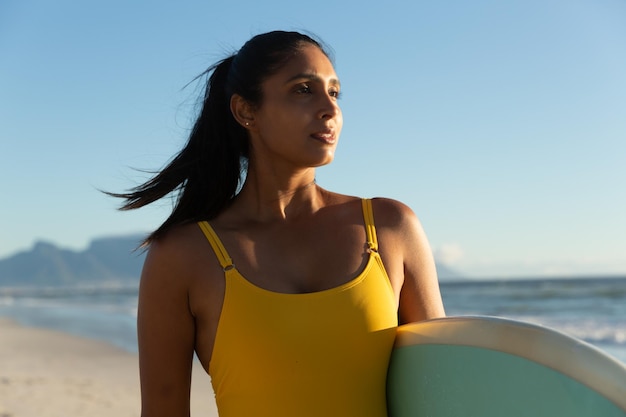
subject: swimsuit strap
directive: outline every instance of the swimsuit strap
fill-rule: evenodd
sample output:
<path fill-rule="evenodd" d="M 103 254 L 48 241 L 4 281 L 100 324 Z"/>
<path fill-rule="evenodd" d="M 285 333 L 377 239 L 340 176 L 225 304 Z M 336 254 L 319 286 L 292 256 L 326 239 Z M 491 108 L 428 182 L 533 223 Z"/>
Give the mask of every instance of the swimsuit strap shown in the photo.
<path fill-rule="evenodd" d="M 207 239 L 211 245 L 224 271 L 234 268 L 234 264 L 228 253 L 223 245 L 221 241 L 213 229 L 207 221 L 202 221 L 197 223 Z"/>
<path fill-rule="evenodd" d="M 368 251 L 378 252 L 378 245 L 375 226 L 374 221 L 371 199 L 362 199 L 362 205 L 365 224 L 366 227 Z"/>
<path fill-rule="evenodd" d="M 234 268 L 234 263 L 216 233 L 207 221 L 202 221 L 197 223 L 212 247 L 222 267 L 225 271 Z M 368 251 L 378 252 L 378 245 L 375 225 L 374 222 L 371 199 L 362 199 L 362 206 L 367 238 Z"/>

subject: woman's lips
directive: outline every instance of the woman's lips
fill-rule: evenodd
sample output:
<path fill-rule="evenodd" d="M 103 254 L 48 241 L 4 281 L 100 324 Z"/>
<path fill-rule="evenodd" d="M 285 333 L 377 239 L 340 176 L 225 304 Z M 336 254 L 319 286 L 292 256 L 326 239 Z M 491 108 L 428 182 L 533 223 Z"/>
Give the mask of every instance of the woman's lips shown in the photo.
<path fill-rule="evenodd" d="M 323 142 L 327 144 L 332 144 L 336 143 L 337 140 L 335 135 L 333 131 L 325 131 L 323 132 L 318 132 L 311 134 L 311 138 L 312 137 L 317 140 Z"/>

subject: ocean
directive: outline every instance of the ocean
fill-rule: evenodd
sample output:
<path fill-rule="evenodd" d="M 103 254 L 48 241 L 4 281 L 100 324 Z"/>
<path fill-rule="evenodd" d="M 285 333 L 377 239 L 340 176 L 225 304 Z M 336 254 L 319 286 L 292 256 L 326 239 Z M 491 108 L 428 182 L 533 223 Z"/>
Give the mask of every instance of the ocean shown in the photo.
<path fill-rule="evenodd" d="M 542 325 L 586 341 L 626 364 L 626 277 L 616 278 L 504 280 L 445 282 L 440 283 L 447 315 L 485 315 L 509 318 Z M 22 324 L 53 329 L 104 341 L 131 352 L 137 352 L 136 321 L 137 287 L 106 286 L 101 287 L 45 288 L 18 289 L 0 288 L 0 316 L 8 317 Z"/>

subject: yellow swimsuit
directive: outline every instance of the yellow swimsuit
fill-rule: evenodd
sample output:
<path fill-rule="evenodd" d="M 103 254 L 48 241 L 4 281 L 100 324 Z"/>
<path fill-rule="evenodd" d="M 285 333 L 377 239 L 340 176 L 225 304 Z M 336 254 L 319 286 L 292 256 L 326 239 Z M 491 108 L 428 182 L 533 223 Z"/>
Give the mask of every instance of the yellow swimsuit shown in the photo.
<path fill-rule="evenodd" d="M 238 272 L 220 240 L 207 222 L 199 223 L 225 271 L 226 289 L 213 352 L 209 368 L 220 417 L 386 417 L 385 381 L 388 363 L 397 324 L 397 307 L 390 283 L 377 249 L 377 241 L 370 200 L 362 200 L 370 255 L 367 264 L 358 277 L 338 287 L 313 293 L 289 294 L 268 291 L 249 282 Z"/>

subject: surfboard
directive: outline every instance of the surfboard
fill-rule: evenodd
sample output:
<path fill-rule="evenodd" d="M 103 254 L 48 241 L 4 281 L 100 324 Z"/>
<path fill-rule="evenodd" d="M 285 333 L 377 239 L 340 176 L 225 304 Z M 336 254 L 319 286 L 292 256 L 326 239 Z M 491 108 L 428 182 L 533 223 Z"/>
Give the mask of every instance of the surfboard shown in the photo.
<path fill-rule="evenodd" d="M 543 326 L 501 318 L 480 316 L 463 316 L 437 319 L 399 326 L 388 372 L 387 389 L 389 417 L 626 417 L 626 366 L 602 351 L 585 342 Z"/>

